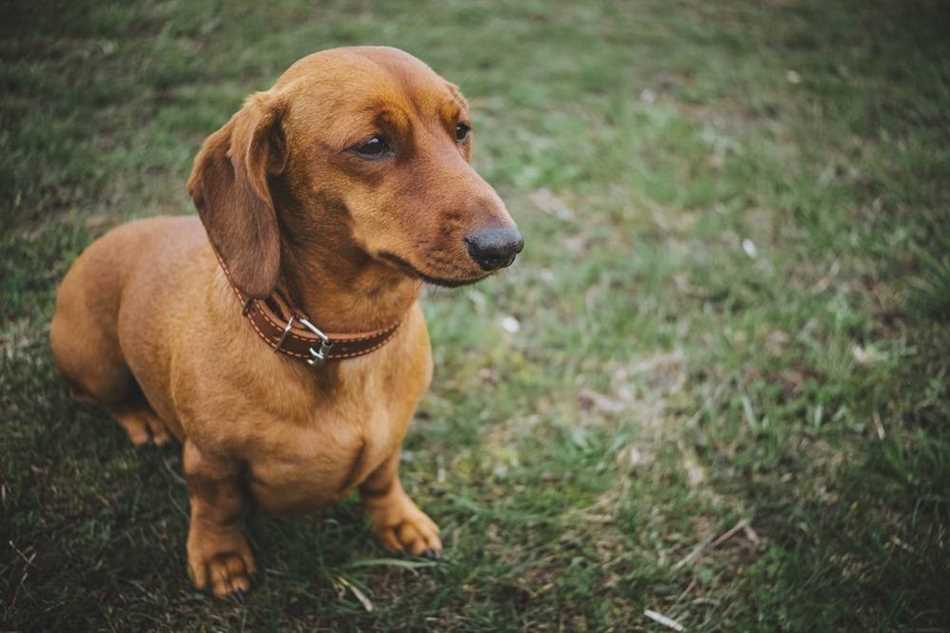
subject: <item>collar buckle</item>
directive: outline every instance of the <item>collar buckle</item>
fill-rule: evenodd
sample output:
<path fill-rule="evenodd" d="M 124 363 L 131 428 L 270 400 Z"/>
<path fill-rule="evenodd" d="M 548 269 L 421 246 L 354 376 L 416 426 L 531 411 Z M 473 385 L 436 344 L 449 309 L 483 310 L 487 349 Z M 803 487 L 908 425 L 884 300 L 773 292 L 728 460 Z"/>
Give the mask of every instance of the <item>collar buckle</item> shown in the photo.
<path fill-rule="evenodd" d="M 313 366 L 320 366 L 324 364 L 328 358 L 329 351 L 333 348 L 334 345 L 326 334 L 305 318 L 298 317 L 297 321 L 303 325 L 320 339 L 319 348 L 309 347 L 307 351 L 311 354 L 311 358 L 306 359 L 307 364 Z"/>

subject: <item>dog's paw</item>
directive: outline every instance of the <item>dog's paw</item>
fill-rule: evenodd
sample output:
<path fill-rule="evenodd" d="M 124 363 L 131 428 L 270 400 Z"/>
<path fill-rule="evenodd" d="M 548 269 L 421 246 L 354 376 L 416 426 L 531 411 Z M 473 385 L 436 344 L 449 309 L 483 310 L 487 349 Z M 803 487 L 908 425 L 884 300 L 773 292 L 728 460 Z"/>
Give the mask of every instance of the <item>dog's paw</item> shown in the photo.
<path fill-rule="evenodd" d="M 255 563 L 246 539 L 238 530 L 223 532 L 199 532 L 191 531 L 188 542 L 188 554 L 189 574 L 196 588 L 202 590 L 209 588 L 217 598 L 234 598 L 241 602 L 251 585 L 250 577 L 255 571 Z"/>
<path fill-rule="evenodd" d="M 114 417 L 125 430 L 131 442 L 136 446 L 141 446 L 152 443 L 160 447 L 169 442 L 171 437 L 162 421 L 153 413 L 141 407 L 117 407 L 111 410 Z"/>
<path fill-rule="evenodd" d="M 379 542 L 390 551 L 402 551 L 418 556 L 440 557 L 443 548 L 439 535 L 439 529 L 433 520 L 415 506 L 413 502 L 407 498 L 405 502 L 396 507 L 387 507 L 376 509 L 370 513 L 374 534 Z"/>

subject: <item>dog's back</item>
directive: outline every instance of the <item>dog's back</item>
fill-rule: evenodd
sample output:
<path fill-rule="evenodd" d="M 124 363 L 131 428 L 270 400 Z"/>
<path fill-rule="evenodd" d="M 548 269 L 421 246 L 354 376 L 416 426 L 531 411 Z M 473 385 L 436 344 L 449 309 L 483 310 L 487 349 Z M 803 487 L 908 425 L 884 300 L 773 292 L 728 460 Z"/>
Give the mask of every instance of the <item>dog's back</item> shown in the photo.
<path fill-rule="evenodd" d="M 122 329 L 145 329 L 157 325 L 149 322 L 165 311 L 156 302 L 173 295 L 167 288 L 194 283 L 194 268 L 202 265 L 202 255 L 209 251 L 206 233 L 195 216 L 150 218 L 121 225 L 94 242 L 73 263 L 58 290 L 55 313 L 51 326 L 51 344 L 56 364 L 79 398 L 109 407 L 120 407 L 141 397 L 139 388 L 128 366 L 122 338 Z"/>

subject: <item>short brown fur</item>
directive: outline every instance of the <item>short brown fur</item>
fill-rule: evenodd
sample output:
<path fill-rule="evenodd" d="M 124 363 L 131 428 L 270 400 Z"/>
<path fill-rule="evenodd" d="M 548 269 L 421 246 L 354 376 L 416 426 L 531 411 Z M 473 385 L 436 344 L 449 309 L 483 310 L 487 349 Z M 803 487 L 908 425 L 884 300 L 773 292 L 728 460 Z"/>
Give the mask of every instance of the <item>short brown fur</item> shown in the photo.
<path fill-rule="evenodd" d="M 310 510 L 336 501 L 358 488 L 376 536 L 385 547 L 417 555 L 442 551 L 437 526 L 406 495 L 398 479 L 399 448 L 416 405 L 430 383 L 432 368 L 428 335 L 418 300 L 422 279 L 453 285 L 477 281 L 486 275 L 467 255 L 462 238 L 473 229 L 514 226 L 500 198 L 470 167 L 471 140 L 456 141 L 455 125 L 468 121 L 467 105 L 458 90 L 413 57 L 393 48 L 364 47 L 324 51 L 304 58 L 291 66 L 270 90 L 252 95 L 226 125 L 208 137 L 196 158 L 188 185 L 200 217 L 157 217 L 120 226 L 92 244 L 74 263 L 59 289 L 50 338 L 57 365 L 79 396 L 107 407 L 135 443 L 180 441 L 192 512 L 187 547 L 190 574 L 197 588 L 210 588 L 218 597 L 246 592 L 256 565 L 240 522 L 250 502 L 271 513 Z M 231 270 L 234 283 L 250 296 L 265 297 L 279 287 L 325 331 L 367 332 L 403 320 L 393 340 L 372 354 L 315 368 L 273 352 L 251 329 L 214 255 L 212 243 Z M 374 134 L 385 134 L 394 151 L 386 160 L 367 160 L 352 149 Z"/>

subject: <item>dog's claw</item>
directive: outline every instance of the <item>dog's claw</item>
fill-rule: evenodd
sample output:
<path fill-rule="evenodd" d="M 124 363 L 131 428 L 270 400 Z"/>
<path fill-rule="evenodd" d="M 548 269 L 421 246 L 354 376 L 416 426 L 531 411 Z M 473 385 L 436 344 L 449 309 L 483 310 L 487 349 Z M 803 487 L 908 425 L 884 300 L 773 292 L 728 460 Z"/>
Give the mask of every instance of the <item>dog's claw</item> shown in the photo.
<path fill-rule="evenodd" d="M 431 549 L 426 549 L 428 550 L 423 551 L 421 555 L 423 557 L 432 560 L 441 560 L 443 554 L 439 551 Z"/>
<path fill-rule="evenodd" d="M 243 589 L 239 589 L 239 588 L 232 591 L 229 595 L 239 604 L 244 605 L 246 601 L 246 593 Z"/>

